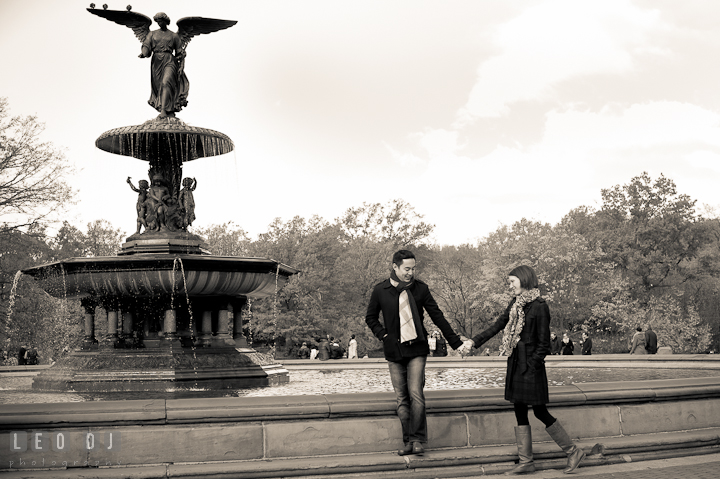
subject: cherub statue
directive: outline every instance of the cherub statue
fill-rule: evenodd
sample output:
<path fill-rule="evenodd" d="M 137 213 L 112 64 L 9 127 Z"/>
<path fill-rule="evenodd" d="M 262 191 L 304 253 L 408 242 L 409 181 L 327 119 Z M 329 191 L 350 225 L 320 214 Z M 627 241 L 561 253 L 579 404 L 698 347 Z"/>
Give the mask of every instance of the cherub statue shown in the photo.
<path fill-rule="evenodd" d="M 184 72 L 185 50 L 190 40 L 196 35 L 211 33 L 228 28 L 236 24 L 236 21 L 195 17 L 185 17 L 176 22 L 178 29 L 177 33 L 167 29 L 171 19 L 163 12 L 154 15 L 154 19 L 161 29 L 150 31 L 152 20 L 146 16 L 129 10 L 124 11 L 92 9 L 87 9 L 90 13 L 131 28 L 142 44 L 140 59 L 152 56 L 151 69 L 151 83 L 152 91 L 148 103 L 160 113 L 158 118 L 172 117 L 186 105 L 189 88 L 189 82 Z"/>
<path fill-rule="evenodd" d="M 138 193 L 138 198 L 136 206 L 137 216 L 137 229 L 136 234 L 140 234 L 141 226 L 144 226 L 147 231 L 148 226 L 145 217 L 147 208 L 146 203 L 149 186 L 148 182 L 145 180 L 140 180 L 138 183 L 138 189 L 132 184 L 131 177 L 127 177 L 127 182 L 130 186 L 132 190 Z"/>
<path fill-rule="evenodd" d="M 194 197 L 192 192 L 197 188 L 197 180 L 194 178 L 187 177 L 182 180 L 182 188 L 180 192 L 178 200 L 182 211 L 182 227 L 185 229 L 192 224 L 192 222 L 196 219 L 194 211 L 195 207 Z"/>
<path fill-rule="evenodd" d="M 172 204 L 172 198 L 162 175 L 155 175 L 152 179 L 152 184 L 148 191 L 147 203 L 149 207 L 148 213 L 149 219 L 148 225 L 150 230 L 157 231 L 167 229 L 168 224 L 166 220 L 169 215 Z"/>

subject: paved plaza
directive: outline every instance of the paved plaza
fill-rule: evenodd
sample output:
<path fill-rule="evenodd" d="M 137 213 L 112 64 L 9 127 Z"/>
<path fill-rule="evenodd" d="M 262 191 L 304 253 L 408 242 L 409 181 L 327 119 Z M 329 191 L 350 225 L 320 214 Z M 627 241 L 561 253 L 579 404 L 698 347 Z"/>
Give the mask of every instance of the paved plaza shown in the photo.
<path fill-rule="evenodd" d="M 568 475 L 557 469 L 536 472 L 532 474 L 517 476 L 538 479 L 548 479 L 578 477 L 590 479 L 715 479 L 720 478 L 720 451 L 719 453 L 700 456 L 645 461 L 621 464 L 581 467 L 572 474 Z M 488 470 L 489 474 L 478 476 L 461 476 L 465 479 L 471 479 L 485 477 L 493 473 Z M 457 475 L 449 479 L 460 479 Z"/>

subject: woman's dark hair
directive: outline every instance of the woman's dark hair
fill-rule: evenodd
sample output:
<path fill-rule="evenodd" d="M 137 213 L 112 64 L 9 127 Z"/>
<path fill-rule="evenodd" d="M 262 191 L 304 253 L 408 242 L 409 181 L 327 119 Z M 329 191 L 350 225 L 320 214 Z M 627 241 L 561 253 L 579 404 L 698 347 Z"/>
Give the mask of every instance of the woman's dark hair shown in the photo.
<path fill-rule="evenodd" d="M 636 329 L 636 331 L 641 332 L 642 332 L 642 327 L 638 326 Z"/>
<path fill-rule="evenodd" d="M 532 268 L 526 265 L 522 265 L 513 269 L 508 275 L 517 277 L 520 281 L 520 285 L 521 287 L 529 290 L 530 289 L 538 288 L 539 284 L 536 274 Z"/>
<path fill-rule="evenodd" d="M 394 252 L 393 259 L 392 258 L 393 263 L 399 266 L 400 266 L 405 259 L 413 259 L 416 257 L 415 256 L 411 251 L 407 250 L 400 250 L 395 253 Z"/>

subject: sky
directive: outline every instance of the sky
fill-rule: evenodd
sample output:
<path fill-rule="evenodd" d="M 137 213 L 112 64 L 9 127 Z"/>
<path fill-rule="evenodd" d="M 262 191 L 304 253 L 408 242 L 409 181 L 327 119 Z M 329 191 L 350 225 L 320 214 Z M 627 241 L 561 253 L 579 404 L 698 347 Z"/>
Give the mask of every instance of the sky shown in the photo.
<path fill-rule="evenodd" d="M 134 2 L 131 9 L 150 17 L 163 10 L 171 19 L 170 30 L 181 17 L 194 16 L 238 20 L 231 29 L 194 37 L 187 47 L 186 72 L 190 82 L 189 105 L 176 115 L 187 124 L 224 132 L 236 145 L 232 153 L 185 163 L 183 174 L 197 179 L 195 228 L 231 222 L 255 238 L 276 218 L 319 216 L 331 222 L 349 208 L 402 198 L 435 227 L 431 240 L 439 244 L 473 244 L 498 228 L 525 219 L 555 224 L 577 206 L 601 207 L 601 189 L 624 184 L 644 172 L 673 179 L 679 191 L 705 205 L 717 207 L 720 160 L 720 2 L 653 0 L 482 0 L 281 0 L 203 1 L 169 0 Z M 146 102 L 150 95 L 150 59 L 139 59 L 140 44 L 131 30 L 86 12 L 90 2 L 43 0 L 0 0 L 0 97 L 7 97 L 12 115 L 36 115 L 46 126 L 42 138 L 63 149 L 74 170 L 67 178 L 78 198 L 63 217 L 78 227 L 102 218 L 129 234 L 134 233 L 136 197 L 124 180 L 147 178 L 148 163 L 99 151 L 93 143 L 105 130 L 142 123 L 158 115 Z M 122 10 L 126 4 L 109 4 L 109 9 Z"/>

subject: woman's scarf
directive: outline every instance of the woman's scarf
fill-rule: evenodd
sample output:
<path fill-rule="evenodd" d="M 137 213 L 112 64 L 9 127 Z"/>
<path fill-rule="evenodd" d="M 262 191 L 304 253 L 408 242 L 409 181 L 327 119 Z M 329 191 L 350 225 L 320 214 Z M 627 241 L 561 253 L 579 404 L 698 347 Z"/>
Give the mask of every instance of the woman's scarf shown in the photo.
<path fill-rule="evenodd" d="M 539 289 L 536 288 L 524 291 L 515 297 L 516 299 L 510 310 L 509 316 L 509 320 L 505 328 L 500 350 L 500 356 L 509 355 L 516 346 L 520 339 L 520 334 L 523 329 L 525 322 L 524 306 L 532 302 L 540 296 Z"/>

